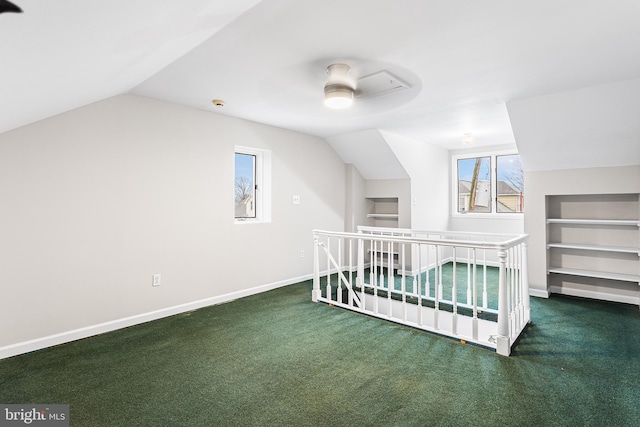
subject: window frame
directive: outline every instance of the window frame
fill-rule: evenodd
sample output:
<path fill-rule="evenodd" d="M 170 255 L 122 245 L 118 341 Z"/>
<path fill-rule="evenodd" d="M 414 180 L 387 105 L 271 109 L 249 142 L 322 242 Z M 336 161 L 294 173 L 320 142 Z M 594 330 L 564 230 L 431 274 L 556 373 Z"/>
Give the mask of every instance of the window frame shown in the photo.
<path fill-rule="evenodd" d="M 451 157 L 451 174 L 452 178 L 451 193 L 451 216 L 457 218 L 488 218 L 513 219 L 522 220 L 524 216 L 524 208 L 522 212 L 497 212 L 498 197 L 497 174 L 497 158 L 503 156 L 520 155 L 516 150 L 502 150 L 500 151 L 477 151 L 453 155 Z M 490 162 L 491 208 L 491 212 L 472 212 L 468 211 L 462 212 L 458 212 L 459 195 L 458 172 L 458 160 L 481 158 L 479 157 L 490 157 Z M 525 196 L 526 191 L 523 191 L 523 199 Z"/>
<path fill-rule="evenodd" d="M 234 193 L 233 197 L 234 215 L 234 224 L 247 224 L 266 223 L 271 222 L 271 151 L 252 147 L 242 146 L 235 145 L 234 154 L 234 163 L 233 167 L 234 175 Z M 235 179 L 236 175 L 235 164 L 235 154 L 240 154 L 254 156 L 254 184 L 255 186 L 254 195 L 255 217 L 246 218 L 240 217 L 235 217 Z"/>

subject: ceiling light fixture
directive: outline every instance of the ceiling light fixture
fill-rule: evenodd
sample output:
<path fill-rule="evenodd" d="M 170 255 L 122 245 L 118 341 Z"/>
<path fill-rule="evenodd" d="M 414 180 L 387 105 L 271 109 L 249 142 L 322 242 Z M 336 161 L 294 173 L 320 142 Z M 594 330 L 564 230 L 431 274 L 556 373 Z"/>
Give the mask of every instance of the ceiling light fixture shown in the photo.
<path fill-rule="evenodd" d="M 465 133 L 463 137 L 463 142 L 466 144 L 470 144 L 472 141 L 472 134 L 470 133 Z"/>
<path fill-rule="evenodd" d="M 325 98 L 324 103 L 327 107 L 334 108 L 344 108 L 348 107 L 352 104 L 354 93 L 353 82 L 349 76 L 350 68 L 347 64 L 332 64 L 327 67 L 328 80 L 324 87 Z"/>

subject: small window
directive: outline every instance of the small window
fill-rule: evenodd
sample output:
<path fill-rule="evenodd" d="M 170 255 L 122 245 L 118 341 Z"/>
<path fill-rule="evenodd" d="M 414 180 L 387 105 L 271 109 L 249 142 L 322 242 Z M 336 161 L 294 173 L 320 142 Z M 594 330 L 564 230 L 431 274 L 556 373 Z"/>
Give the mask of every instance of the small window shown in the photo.
<path fill-rule="evenodd" d="M 236 152 L 235 155 L 235 219 L 256 218 L 256 210 L 255 206 L 256 196 L 256 155 L 240 153 Z"/>
<path fill-rule="evenodd" d="M 267 150 L 262 150 L 246 147 L 236 146 L 235 153 L 234 192 L 234 199 L 235 219 L 236 223 L 246 223 L 267 222 L 271 221 L 271 152 Z"/>
<path fill-rule="evenodd" d="M 509 154 L 489 154 L 475 157 L 457 156 L 453 159 L 455 182 L 454 194 L 455 206 L 455 212 L 459 214 L 469 213 L 480 214 L 497 214 L 522 213 L 524 209 L 524 177 L 519 154 L 507 153 Z"/>

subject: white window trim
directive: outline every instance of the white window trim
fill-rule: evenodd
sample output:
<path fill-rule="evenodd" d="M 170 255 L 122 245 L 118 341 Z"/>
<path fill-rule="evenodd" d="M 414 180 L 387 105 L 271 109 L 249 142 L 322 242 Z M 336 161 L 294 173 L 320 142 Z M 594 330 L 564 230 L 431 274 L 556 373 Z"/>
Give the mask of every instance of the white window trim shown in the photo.
<path fill-rule="evenodd" d="M 272 181 L 271 177 L 272 173 L 271 166 L 271 151 L 257 148 L 242 146 L 235 146 L 234 156 L 237 153 L 251 155 L 255 156 L 255 183 L 257 187 L 254 200 L 256 212 L 256 218 L 234 218 L 234 224 L 246 224 L 267 223 L 271 222 L 271 199 Z"/>
<path fill-rule="evenodd" d="M 455 218 L 480 219 L 480 218 L 495 219 L 505 219 L 522 220 L 524 216 L 524 212 L 497 212 L 497 188 L 496 184 L 497 176 L 496 172 L 497 164 L 496 157 L 506 155 L 520 155 L 516 150 L 503 150 L 499 151 L 486 151 L 470 152 L 451 156 L 451 173 L 452 177 L 451 196 L 451 216 Z M 492 213 L 474 213 L 466 212 L 464 213 L 458 212 L 458 160 L 463 159 L 476 158 L 479 157 L 490 157 L 491 179 L 491 199 Z"/>

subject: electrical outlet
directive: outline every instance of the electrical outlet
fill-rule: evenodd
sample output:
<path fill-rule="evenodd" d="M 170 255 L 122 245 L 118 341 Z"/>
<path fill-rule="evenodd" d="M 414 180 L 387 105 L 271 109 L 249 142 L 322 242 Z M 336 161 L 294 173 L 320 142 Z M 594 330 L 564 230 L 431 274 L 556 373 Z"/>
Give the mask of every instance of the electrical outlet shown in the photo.
<path fill-rule="evenodd" d="M 299 205 L 300 203 L 300 196 L 298 195 L 293 195 L 292 198 L 292 204 L 295 205 Z"/>
<path fill-rule="evenodd" d="M 302 250 L 300 252 L 300 257 L 303 258 L 305 257 L 305 252 L 306 251 Z"/>
<path fill-rule="evenodd" d="M 161 274 L 153 274 L 153 278 L 152 285 L 153 287 L 157 287 L 161 285 Z"/>

